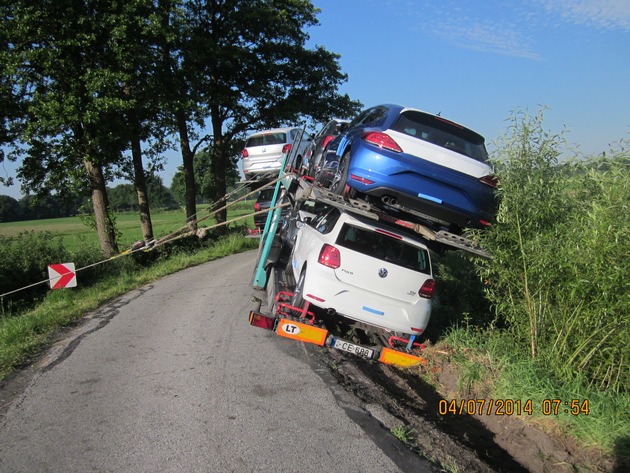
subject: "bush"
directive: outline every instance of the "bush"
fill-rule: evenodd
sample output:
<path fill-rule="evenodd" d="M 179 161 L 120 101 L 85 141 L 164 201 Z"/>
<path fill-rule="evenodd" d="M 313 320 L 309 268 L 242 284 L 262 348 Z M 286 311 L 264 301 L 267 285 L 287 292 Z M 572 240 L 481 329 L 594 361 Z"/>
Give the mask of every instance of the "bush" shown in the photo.
<path fill-rule="evenodd" d="M 542 128 L 542 112 L 533 117 L 522 113 L 514 115 L 510 129 L 499 145 L 493 162 L 500 179 L 499 191 L 501 202 L 496 224 L 487 232 L 477 234 L 482 244 L 495 258 L 478 262 L 479 275 L 489 283 L 486 294 L 496 313 L 506 324 L 516 346 L 528 351 L 532 358 L 545 360 L 557 377 L 564 380 L 585 375 L 594 386 L 615 391 L 627 390 L 629 385 L 630 331 L 628 316 L 630 309 L 630 261 L 627 256 L 630 252 L 630 191 L 629 156 L 622 146 L 609 157 L 602 156 L 587 162 L 558 162 L 558 157 L 564 152 L 562 135 L 549 135 Z"/>
<path fill-rule="evenodd" d="M 474 260 L 461 251 L 448 251 L 443 254 L 432 253 L 431 257 L 436 277 L 436 296 L 433 303 L 432 313 L 426 334 L 435 343 L 441 338 L 454 326 L 461 326 L 462 322 L 467 326 L 482 328 L 492 326 L 494 321 L 487 301 L 484 297 L 484 290 L 482 280 L 476 275 Z"/>
<path fill-rule="evenodd" d="M 98 248 L 81 245 L 82 249 L 73 253 L 64 248 L 61 236 L 54 236 L 49 232 L 31 232 L 21 232 L 17 238 L 10 238 L 0 235 L 0 244 L 3 250 L 0 254 L 0 294 L 12 293 L 2 297 L 1 306 L 2 314 L 17 312 L 23 309 L 32 307 L 40 300 L 47 295 L 50 289 L 48 282 L 48 265 L 56 263 L 74 262 L 77 269 L 89 266 L 98 261 L 102 260 L 102 254 Z M 81 275 L 83 284 L 89 284 L 107 269 L 96 266 L 87 268 Z M 18 292 L 10 293 L 18 289 L 23 289 Z"/>
<path fill-rule="evenodd" d="M 48 288 L 43 282 L 48 279 L 47 265 L 57 262 L 66 262 L 69 255 L 62 245 L 61 238 L 55 238 L 48 232 L 39 233 L 31 232 L 23 232 L 16 238 L 8 238 L 0 235 L 0 246 L 4 249 L 0 254 L 0 294 L 6 294 L 17 289 L 33 285 L 34 286 L 19 292 L 7 295 L 2 298 L 2 313 L 7 308 L 15 309 L 30 304 L 32 299 L 39 299 L 47 292 Z"/>

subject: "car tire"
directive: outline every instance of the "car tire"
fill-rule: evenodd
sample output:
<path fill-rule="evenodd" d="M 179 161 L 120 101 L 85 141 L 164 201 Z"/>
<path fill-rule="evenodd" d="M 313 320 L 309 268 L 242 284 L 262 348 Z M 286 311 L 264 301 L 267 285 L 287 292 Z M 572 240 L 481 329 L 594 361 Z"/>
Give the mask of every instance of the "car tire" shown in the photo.
<path fill-rule="evenodd" d="M 303 292 L 306 270 L 304 269 L 301 273 L 297 283 L 291 300 L 291 304 L 293 307 L 302 308 L 304 304 Z"/>
<path fill-rule="evenodd" d="M 350 153 L 348 150 L 343 156 L 339 162 L 339 166 L 338 171 L 339 178 L 331 187 L 330 189 L 333 193 L 344 196 L 346 192 L 346 186 L 348 174 L 348 170 L 350 157 Z"/>

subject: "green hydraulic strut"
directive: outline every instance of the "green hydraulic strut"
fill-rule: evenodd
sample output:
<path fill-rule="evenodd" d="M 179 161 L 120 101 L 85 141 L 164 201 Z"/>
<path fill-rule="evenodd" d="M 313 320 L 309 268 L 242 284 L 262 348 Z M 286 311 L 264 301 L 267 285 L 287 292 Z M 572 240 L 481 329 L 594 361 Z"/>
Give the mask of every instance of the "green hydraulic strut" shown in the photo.
<path fill-rule="evenodd" d="M 268 212 L 259 247 L 259 257 L 253 279 L 253 288 L 263 289 L 267 281 L 266 264 L 281 215 L 282 208 L 276 208 L 272 212 Z M 270 207 L 275 207 L 277 204 L 277 199 L 282 181 L 278 180 L 275 185 L 274 193 L 271 202 Z M 285 155 L 278 177 L 283 177 L 286 163 L 288 155 Z"/>

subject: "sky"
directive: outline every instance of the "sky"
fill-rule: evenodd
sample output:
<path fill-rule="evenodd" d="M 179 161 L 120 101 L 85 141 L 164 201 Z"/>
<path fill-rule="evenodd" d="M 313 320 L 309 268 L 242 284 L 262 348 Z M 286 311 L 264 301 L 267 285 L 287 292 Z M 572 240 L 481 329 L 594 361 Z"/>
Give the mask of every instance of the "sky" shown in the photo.
<path fill-rule="evenodd" d="M 341 90 L 368 107 L 382 103 L 394 103 L 436 113 L 467 126 L 483 135 L 489 143 L 505 133 L 511 111 L 526 110 L 533 113 L 545 106 L 545 128 L 555 133 L 568 129 L 567 139 L 587 154 L 598 153 L 608 149 L 608 145 L 630 136 L 630 0 L 521 0 L 517 1 L 473 0 L 313 0 L 314 4 L 321 9 L 320 25 L 310 31 L 311 41 L 341 55 L 340 63 L 349 80 Z"/>
<path fill-rule="evenodd" d="M 630 0 L 311 0 L 320 11 L 318 26 L 309 29 L 309 47 L 318 45 L 340 55 L 339 63 L 348 80 L 339 90 L 367 107 L 384 103 L 393 103 L 435 113 L 473 129 L 485 137 L 490 149 L 494 141 L 506 132 L 512 111 L 527 111 L 532 114 L 545 107 L 544 128 L 554 134 L 566 130 L 567 141 L 586 155 L 599 154 L 623 139 L 630 139 Z M 174 152 L 167 155 L 166 168 L 160 175 L 167 186 L 181 161 L 180 154 Z M 0 174 L 15 177 L 15 165 L 0 162 Z M 19 184 L 9 188 L 0 186 L 0 193 L 20 198 Z"/>

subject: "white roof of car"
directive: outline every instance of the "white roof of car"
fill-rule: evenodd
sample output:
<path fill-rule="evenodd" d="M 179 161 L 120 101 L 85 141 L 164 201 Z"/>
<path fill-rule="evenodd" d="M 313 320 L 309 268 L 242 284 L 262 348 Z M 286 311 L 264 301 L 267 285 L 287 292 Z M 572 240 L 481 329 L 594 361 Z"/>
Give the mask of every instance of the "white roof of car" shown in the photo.
<path fill-rule="evenodd" d="M 253 133 L 249 136 L 252 136 L 260 134 L 274 133 L 283 132 L 285 133 L 295 129 L 297 129 L 297 127 L 284 127 L 282 128 L 277 128 L 264 130 Z"/>

